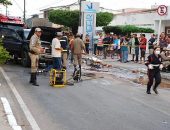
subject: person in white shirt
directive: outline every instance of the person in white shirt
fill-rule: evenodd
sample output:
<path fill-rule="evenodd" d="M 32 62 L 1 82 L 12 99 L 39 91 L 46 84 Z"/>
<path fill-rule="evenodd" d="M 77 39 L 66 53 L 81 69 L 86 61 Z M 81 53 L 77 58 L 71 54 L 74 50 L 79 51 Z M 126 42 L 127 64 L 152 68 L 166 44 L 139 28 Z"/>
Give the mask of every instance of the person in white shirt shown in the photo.
<path fill-rule="evenodd" d="M 59 40 L 62 38 L 62 33 L 58 32 L 55 34 L 56 36 L 57 37 L 53 38 L 52 43 L 52 50 L 53 64 L 53 68 L 57 70 L 61 70 L 62 66 L 61 68 L 61 56 L 62 50 L 61 45 Z"/>

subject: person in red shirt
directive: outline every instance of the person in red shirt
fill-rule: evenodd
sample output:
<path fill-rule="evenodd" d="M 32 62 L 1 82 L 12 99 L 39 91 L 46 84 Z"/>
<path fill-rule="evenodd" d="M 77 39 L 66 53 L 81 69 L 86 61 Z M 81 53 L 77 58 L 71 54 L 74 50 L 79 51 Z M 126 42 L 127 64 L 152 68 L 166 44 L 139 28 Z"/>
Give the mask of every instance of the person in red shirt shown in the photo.
<path fill-rule="evenodd" d="M 145 38 L 145 34 L 141 34 L 140 45 L 140 50 L 141 54 L 140 61 L 142 64 L 142 59 L 144 63 L 145 61 L 145 57 L 146 49 L 147 39 Z"/>
<path fill-rule="evenodd" d="M 73 54 L 72 50 L 74 42 L 74 35 L 70 35 L 69 39 L 70 43 L 69 41 L 69 46 L 71 53 L 71 57 L 70 60 L 72 64 L 73 62 Z"/>
<path fill-rule="evenodd" d="M 101 56 L 102 55 L 103 45 L 103 41 L 102 34 L 99 34 L 99 37 L 97 45 L 97 55 Z"/>

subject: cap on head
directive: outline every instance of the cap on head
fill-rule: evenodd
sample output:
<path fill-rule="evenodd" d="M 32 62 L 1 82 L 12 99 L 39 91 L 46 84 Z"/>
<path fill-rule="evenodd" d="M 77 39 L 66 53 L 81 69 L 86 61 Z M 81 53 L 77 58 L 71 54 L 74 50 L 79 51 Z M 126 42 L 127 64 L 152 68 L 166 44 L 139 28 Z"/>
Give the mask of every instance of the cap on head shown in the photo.
<path fill-rule="evenodd" d="M 41 28 L 35 28 L 35 32 L 42 32 Z"/>
<path fill-rule="evenodd" d="M 57 32 L 56 31 L 55 36 L 63 36 L 62 32 Z"/>
<path fill-rule="evenodd" d="M 81 37 L 81 35 L 82 34 L 78 33 L 77 32 L 76 37 Z"/>

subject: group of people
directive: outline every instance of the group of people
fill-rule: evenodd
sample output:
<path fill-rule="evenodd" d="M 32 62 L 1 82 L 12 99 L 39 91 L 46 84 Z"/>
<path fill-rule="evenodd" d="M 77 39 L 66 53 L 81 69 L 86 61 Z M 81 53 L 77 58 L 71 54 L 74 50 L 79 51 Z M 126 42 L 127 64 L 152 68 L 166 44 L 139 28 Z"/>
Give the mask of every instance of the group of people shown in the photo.
<path fill-rule="evenodd" d="M 160 38 L 158 43 L 155 35 L 153 34 L 149 40 L 145 39 L 145 34 L 141 34 L 138 39 L 137 34 L 133 34 L 129 39 L 126 35 L 121 37 L 115 34 L 107 34 L 104 38 L 101 33 L 94 36 L 93 41 L 94 39 L 93 53 L 96 55 L 103 55 L 106 59 L 108 51 L 116 52 L 118 57 L 121 62 L 126 63 L 128 60 L 128 54 L 131 53 L 132 55 L 132 61 L 138 62 L 139 52 L 141 53 L 140 61 L 143 61 L 148 68 L 148 78 L 149 80 L 147 85 L 147 89 L 146 93 L 151 95 L 151 86 L 153 85 L 153 81 L 155 78 L 155 84 L 152 90 L 158 95 L 157 87 L 161 82 L 161 76 L 160 71 L 166 66 L 170 66 L 170 36 L 165 37 L 165 33 L 161 33 Z M 71 52 L 71 61 L 74 65 L 74 74 L 77 69 L 77 64 L 80 71 L 81 76 L 81 66 L 82 52 L 89 53 L 90 38 L 89 38 L 88 34 L 83 41 L 80 34 L 77 34 L 75 38 L 74 35 L 67 35 L 60 32 L 56 32 L 51 44 L 52 52 L 53 64 L 53 68 L 57 70 L 66 69 L 68 58 L 68 47 Z M 40 38 L 43 31 L 39 28 L 36 28 L 34 34 L 31 38 L 30 43 L 30 50 L 29 54 L 31 61 L 31 74 L 30 83 L 38 87 L 36 75 L 38 67 L 39 54 L 44 53 L 44 49 L 41 46 Z M 148 42 L 149 55 L 146 61 L 145 60 L 146 50 L 147 44 Z"/>
<path fill-rule="evenodd" d="M 137 62 L 139 61 L 139 52 L 141 52 L 140 62 L 141 60 L 145 61 L 145 55 L 146 51 L 147 39 L 145 38 L 145 34 L 141 34 L 139 38 L 138 39 L 137 34 L 133 34 L 130 38 L 126 35 L 120 35 L 109 33 L 108 33 L 103 37 L 101 33 L 97 33 L 93 40 L 94 40 L 94 54 L 97 55 L 102 55 L 102 53 L 105 60 L 108 54 L 112 56 L 115 54 L 117 54 L 117 56 L 121 62 L 125 63 L 128 62 L 128 57 L 129 51 L 132 55 L 132 61 Z"/>
<path fill-rule="evenodd" d="M 164 58 L 169 56 L 169 53 L 166 51 L 170 50 L 170 36 L 165 36 L 165 33 L 161 33 L 160 38 L 158 41 L 157 38 L 155 34 L 152 34 L 150 39 L 148 41 L 147 39 L 145 35 L 146 34 L 140 34 L 139 38 L 137 35 L 138 34 L 132 34 L 132 35 L 128 37 L 127 35 L 119 35 L 111 33 L 107 33 L 104 37 L 102 34 L 103 33 L 98 33 L 94 36 L 93 41 L 94 45 L 93 47 L 94 49 L 93 53 L 100 56 L 103 55 L 104 60 L 109 54 L 113 59 L 115 54 L 116 54 L 119 60 L 120 61 L 124 63 L 128 62 L 128 55 L 131 54 L 132 56 L 131 62 L 132 61 L 133 61 L 137 63 L 145 63 L 146 57 L 146 52 L 147 48 L 149 50 L 149 54 L 153 54 L 153 52 L 154 46 L 158 44 L 160 47 L 162 56 L 162 60 L 169 60 L 166 58 Z M 166 52 L 166 56 L 165 54 Z M 139 57 L 140 55 L 140 59 Z"/>
<path fill-rule="evenodd" d="M 84 43 L 82 39 L 80 37 L 82 36 L 79 34 L 78 33 L 74 39 L 74 35 L 69 35 L 69 37 L 64 33 L 60 32 L 56 32 L 55 35 L 54 39 L 53 37 L 51 48 L 52 52 L 51 51 L 53 62 L 53 68 L 60 71 L 60 70 L 65 69 L 66 69 L 66 67 L 68 59 L 68 52 L 70 49 L 71 53 L 71 59 L 72 63 L 74 60 L 74 73 L 77 69 L 77 65 L 78 66 L 80 71 L 80 76 L 81 74 L 81 66 L 82 52 L 86 53 L 86 48 Z M 30 51 L 29 53 L 31 61 L 31 72 L 30 83 L 35 86 L 39 86 L 37 82 L 37 78 L 36 78 L 39 60 L 39 56 L 41 53 L 45 53 L 45 51 L 41 46 L 40 38 L 42 33 L 42 31 L 40 28 L 36 28 L 35 31 L 34 35 L 31 38 L 29 46 L 30 47 Z"/>

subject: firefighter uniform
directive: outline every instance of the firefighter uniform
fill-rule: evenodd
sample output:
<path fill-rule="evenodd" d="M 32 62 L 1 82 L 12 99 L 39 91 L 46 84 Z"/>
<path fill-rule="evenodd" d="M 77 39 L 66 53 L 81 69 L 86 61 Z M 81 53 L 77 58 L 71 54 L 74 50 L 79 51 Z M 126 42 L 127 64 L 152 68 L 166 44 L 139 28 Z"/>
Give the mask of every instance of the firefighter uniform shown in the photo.
<path fill-rule="evenodd" d="M 30 44 L 29 43 L 30 50 L 29 54 L 31 61 L 31 74 L 30 83 L 31 83 L 36 86 L 40 86 L 37 84 L 36 76 L 39 62 L 39 55 L 41 52 L 41 46 L 40 37 L 39 37 L 35 34 L 31 37 Z M 35 31 L 41 31 L 41 30 L 40 28 L 36 28 Z"/>

